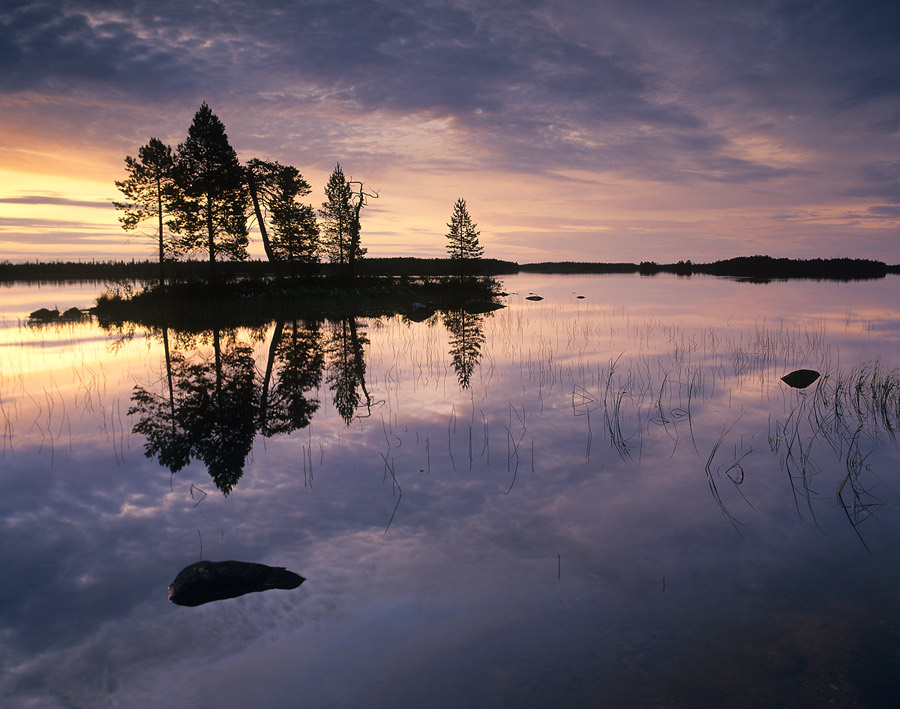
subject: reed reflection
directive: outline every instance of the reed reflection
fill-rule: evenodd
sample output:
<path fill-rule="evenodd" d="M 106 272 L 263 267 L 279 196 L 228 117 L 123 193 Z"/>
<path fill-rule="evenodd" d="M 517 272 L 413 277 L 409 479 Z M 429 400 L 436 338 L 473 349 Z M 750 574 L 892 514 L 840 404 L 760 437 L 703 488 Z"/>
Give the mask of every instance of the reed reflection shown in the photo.
<path fill-rule="evenodd" d="M 867 547 L 858 527 L 886 503 L 874 494 L 874 483 L 867 480 L 870 467 L 867 460 L 880 444 L 889 441 L 896 447 L 900 428 L 900 372 L 885 369 L 878 360 L 868 363 L 863 363 L 847 372 L 836 371 L 825 374 L 809 392 L 797 392 L 795 404 L 785 418 L 770 424 L 768 440 L 772 452 L 779 455 L 781 469 L 787 474 L 798 515 L 803 501 L 813 519 L 816 515 L 810 501 L 814 497 L 812 480 L 821 470 L 814 457 L 818 448 L 828 447 L 844 463 L 836 494 L 837 500 L 861 542 Z"/>

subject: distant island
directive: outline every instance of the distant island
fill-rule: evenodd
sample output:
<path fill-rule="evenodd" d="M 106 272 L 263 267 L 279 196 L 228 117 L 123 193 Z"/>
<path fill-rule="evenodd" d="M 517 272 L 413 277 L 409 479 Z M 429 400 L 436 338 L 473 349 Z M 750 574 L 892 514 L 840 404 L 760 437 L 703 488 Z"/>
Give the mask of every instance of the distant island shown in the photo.
<path fill-rule="evenodd" d="M 701 274 L 759 281 L 798 278 L 802 279 L 847 280 L 876 279 L 900 272 L 900 265 L 889 265 L 876 260 L 843 258 L 825 259 L 789 259 L 757 255 L 748 257 L 739 257 L 707 263 L 694 263 L 689 260 L 665 264 L 654 263 L 550 262 L 519 264 L 515 262 L 486 258 L 472 260 L 468 271 L 471 275 L 498 276 L 522 273 L 590 274 L 638 274 L 645 276 L 668 273 L 684 276 Z M 152 280 L 158 278 L 159 264 L 155 261 L 110 261 L 101 261 L 0 263 L 0 281 L 20 281 L 63 282 L 77 280 L 106 281 L 120 279 Z M 364 258 L 356 265 L 360 276 L 429 277 L 451 276 L 456 274 L 459 264 L 448 258 L 397 257 L 393 258 Z M 264 260 L 224 261 L 217 265 L 225 278 L 274 278 L 276 274 L 271 262 Z M 166 263 L 167 272 L 173 280 L 204 280 L 208 275 L 206 262 L 200 261 L 178 261 Z M 317 274 L 325 279 L 335 271 L 334 264 L 317 264 Z"/>

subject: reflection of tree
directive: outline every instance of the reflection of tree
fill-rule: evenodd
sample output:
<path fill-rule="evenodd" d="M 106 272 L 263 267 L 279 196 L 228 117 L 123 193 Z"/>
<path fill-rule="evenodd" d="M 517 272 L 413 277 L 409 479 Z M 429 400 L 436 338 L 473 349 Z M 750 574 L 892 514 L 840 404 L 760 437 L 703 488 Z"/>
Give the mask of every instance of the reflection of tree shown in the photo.
<path fill-rule="evenodd" d="M 333 324 L 332 332 L 327 345 L 328 369 L 327 383 L 333 392 L 333 401 L 336 409 L 347 424 L 351 422 L 363 396 L 367 409 L 371 404 L 371 399 L 366 388 L 365 375 L 364 346 L 369 343 L 365 335 L 358 334 L 356 318 L 350 317 Z"/>
<path fill-rule="evenodd" d="M 443 318 L 444 324 L 450 334 L 450 352 L 460 386 L 465 389 L 469 387 L 472 374 L 480 361 L 481 351 L 485 338 L 483 327 L 484 315 L 467 313 L 463 310 L 445 312 Z"/>
<path fill-rule="evenodd" d="M 219 489 L 227 495 L 239 481 L 256 432 L 256 418 L 258 407 L 258 397 L 255 379 L 256 372 L 251 350 L 248 346 L 231 344 L 222 352 L 218 330 L 213 330 L 214 361 L 188 365 L 182 358 L 172 360 L 176 373 L 176 385 L 180 394 L 179 419 L 191 445 L 191 454 L 206 465 L 210 475 Z"/>
<path fill-rule="evenodd" d="M 280 433 L 288 433 L 308 425 L 319 404 L 318 400 L 305 398 L 305 393 L 318 387 L 321 381 L 324 359 L 320 332 L 316 323 L 301 326 L 295 320 L 286 336 L 283 321 L 277 324 L 272 339 L 260 396 L 259 429 L 265 437 Z"/>
<path fill-rule="evenodd" d="M 180 426 L 176 412 L 173 371 L 168 332 L 168 328 L 163 325 L 162 334 L 164 346 L 167 388 L 167 398 L 155 395 L 140 387 L 135 387 L 132 396 L 133 406 L 128 410 L 128 415 L 141 414 L 141 418 L 132 430 L 146 436 L 145 453 L 147 457 L 157 457 L 159 462 L 174 473 L 183 468 L 190 460 L 190 445 Z"/>
<path fill-rule="evenodd" d="M 205 464 L 217 487 L 227 495 L 238 482 L 257 431 L 266 436 L 289 432 L 307 425 L 319 402 L 303 395 L 320 384 L 323 366 L 323 356 L 319 331 L 314 327 L 301 327 L 295 322 L 287 334 L 283 323 L 278 323 L 272 340 L 264 379 L 259 383 L 251 347 L 237 344 L 232 337 L 223 347 L 220 331 L 215 328 L 210 335 L 214 356 L 200 361 L 191 361 L 182 353 L 170 354 L 168 329 L 163 327 L 167 390 L 163 396 L 135 386 L 129 415 L 140 416 L 132 430 L 146 436 L 145 455 L 156 458 L 174 473 L 195 459 Z M 190 347 L 192 338 L 186 338 L 185 345 Z"/>

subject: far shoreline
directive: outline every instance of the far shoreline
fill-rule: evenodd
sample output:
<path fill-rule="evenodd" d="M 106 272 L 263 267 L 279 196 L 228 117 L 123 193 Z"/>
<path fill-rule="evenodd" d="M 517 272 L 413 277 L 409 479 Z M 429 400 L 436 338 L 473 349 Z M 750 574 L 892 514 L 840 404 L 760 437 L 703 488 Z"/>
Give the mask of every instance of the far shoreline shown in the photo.
<path fill-rule="evenodd" d="M 687 277 L 696 274 L 728 277 L 758 281 L 794 279 L 845 280 L 881 279 L 887 275 L 900 273 L 900 265 L 889 265 L 881 261 L 845 258 L 788 259 L 757 255 L 696 264 L 689 260 L 663 264 L 652 262 L 629 263 L 587 262 L 543 262 L 522 264 L 496 259 L 480 259 L 469 262 L 466 271 L 470 275 L 499 276 L 521 273 L 564 274 L 638 274 L 649 277 L 664 273 Z M 0 262 L 0 282 L 15 282 L 130 279 L 151 281 L 158 280 L 160 267 L 157 261 L 96 261 Z M 357 266 L 360 276 L 436 277 L 456 275 L 459 263 L 447 258 L 376 257 L 363 259 Z M 277 277 L 275 265 L 266 260 L 218 261 L 215 267 L 224 278 L 268 279 Z M 208 276 L 208 263 L 204 261 L 180 261 L 165 264 L 167 277 L 179 281 L 203 281 Z M 330 264 L 318 264 L 315 275 L 327 278 L 335 272 Z"/>

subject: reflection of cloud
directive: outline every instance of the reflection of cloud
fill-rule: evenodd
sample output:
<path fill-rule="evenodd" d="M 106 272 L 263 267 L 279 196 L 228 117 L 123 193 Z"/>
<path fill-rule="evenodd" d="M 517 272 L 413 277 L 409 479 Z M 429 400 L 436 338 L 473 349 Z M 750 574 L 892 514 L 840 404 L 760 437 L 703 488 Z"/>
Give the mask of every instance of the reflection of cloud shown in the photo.
<path fill-rule="evenodd" d="M 241 484 L 230 497 L 191 495 L 192 485 L 211 491 L 207 471 L 195 464 L 173 475 L 141 455 L 141 441 L 117 415 L 137 382 L 161 382 L 159 338 L 136 338 L 89 358 L 76 349 L 84 384 L 46 400 L 48 381 L 70 381 L 73 361 L 61 349 L 96 334 L 93 327 L 13 333 L 0 356 L 29 363 L 0 373 L 24 385 L 2 401 L 15 427 L 0 479 L 0 616 L 0 694 L 7 703 L 241 707 L 263 703 L 290 705 L 300 695 L 311 704 L 415 705 L 490 703 L 584 689 L 583 680 L 635 688 L 621 678 L 647 677 L 693 650 L 683 628 L 730 638 L 746 624 L 764 627 L 771 617 L 854 598 L 842 583 L 894 589 L 893 563 L 873 563 L 853 537 L 832 495 L 842 456 L 821 436 L 815 440 L 814 523 L 795 509 L 788 480 L 767 437 L 777 420 L 785 421 L 801 399 L 777 383 L 791 357 L 847 363 L 878 354 L 896 358 L 895 333 L 848 326 L 851 317 L 889 319 L 892 281 L 837 286 L 803 282 L 762 286 L 712 278 L 564 277 L 527 274 L 505 280 L 511 306 L 484 321 L 484 360 L 462 393 L 447 366 L 448 337 L 442 327 L 406 326 L 397 318 L 370 322 L 367 376 L 375 400 L 373 415 L 347 428 L 325 395 L 308 428 L 256 443 Z M 189 610 L 166 601 L 166 587 L 181 568 L 201 556 L 209 560 L 238 559 L 286 566 L 309 578 L 297 591 L 271 591 Z M 742 525 L 742 542 L 710 496 L 703 468 L 724 427 L 736 422 L 710 460 L 723 499 Z M 896 522 L 886 514 L 882 525 L 866 530 L 881 559 L 894 560 Z M 633 444 L 631 458 L 620 456 L 610 441 L 608 412 Z M 865 460 L 876 471 L 896 469 L 897 449 L 888 444 Z M 740 491 L 724 470 L 750 448 Z M 268 332 L 234 333 L 256 344 L 257 366 L 264 362 Z M 540 308 L 521 307 L 529 289 L 546 296 Z M 35 297 L 54 301 L 70 291 L 40 289 Z M 896 494 L 896 480 L 879 479 L 879 494 Z M 87 381 L 91 369 L 106 372 L 102 384 Z M 619 404 L 603 408 L 607 385 Z M 743 651 L 755 656 L 766 646 L 754 643 Z M 672 413 L 690 407 L 694 419 Z M 15 348 L 25 338 L 39 347 Z M 403 490 L 400 499 L 387 463 Z M 522 440 L 513 456 L 508 441 Z"/>

